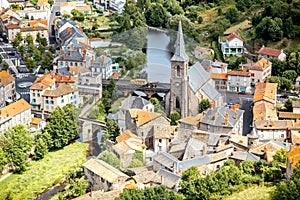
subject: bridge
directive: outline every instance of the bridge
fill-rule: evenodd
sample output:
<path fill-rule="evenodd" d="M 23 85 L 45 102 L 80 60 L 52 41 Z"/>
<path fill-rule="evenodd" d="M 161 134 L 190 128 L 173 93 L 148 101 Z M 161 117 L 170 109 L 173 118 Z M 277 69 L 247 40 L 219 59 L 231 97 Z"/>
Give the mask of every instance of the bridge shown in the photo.
<path fill-rule="evenodd" d="M 170 90 L 170 84 L 168 83 L 159 83 L 159 82 L 144 84 L 133 84 L 131 81 L 127 80 L 122 80 L 114 79 L 117 89 L 123 93 L 123 96 L 128 96 L 134 94 L 134 92 L 138 91 L 142 92 L 146 94 L 148 99 L 149 99 L 154 95 L 161 93 L 167 94 Z M 104 80 L 103 78 L 102 83 L 104 86 L 109 84 L 109 80 Z"/>
<path fill-rule="evenodd" d="M 148 29 L 154 31 L 163 33 L 167 33 L 168 31 L 165 29 L 155 27 L 149 26 L 148 25 Z"/>

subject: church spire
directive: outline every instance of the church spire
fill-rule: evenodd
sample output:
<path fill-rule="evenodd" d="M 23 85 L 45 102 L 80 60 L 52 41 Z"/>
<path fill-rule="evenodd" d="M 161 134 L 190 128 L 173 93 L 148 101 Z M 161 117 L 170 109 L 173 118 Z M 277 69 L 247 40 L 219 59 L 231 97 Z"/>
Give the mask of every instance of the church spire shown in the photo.
<path fill-rule="evenodd" d="M 185 47 L 184 42 L 182 28 L 181 21 L 179 21 L 177 36 L 175 47 L 175 52 L 172 58 L 171 57 L 171 61 L 179 61 L 184 62 L 188 60 L 188 57 L 185 51 Z"/>

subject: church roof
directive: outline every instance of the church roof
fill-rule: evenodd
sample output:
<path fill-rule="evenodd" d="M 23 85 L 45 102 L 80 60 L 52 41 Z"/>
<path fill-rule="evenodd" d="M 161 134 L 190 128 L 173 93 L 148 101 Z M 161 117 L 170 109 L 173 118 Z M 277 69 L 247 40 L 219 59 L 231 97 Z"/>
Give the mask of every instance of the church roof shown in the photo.
<path fill-rule="evenodd" d="M 210 75 L 202 66 L 199 62 L 197 62 L 190 68 L 188 72 L 190 85 L 193 91 L 196 92 L 210 79 Z"/>
<path fill-rule="evenodd" d="M 177 61 L 184 62 L 188 60 L 188 57 L 185 51 L 185 47 L 184 42 L 182 28 L 181 21 L 179 21 L 177 36 L 176 43 L 175 52 L 172 58 L 171 57 L 171 61 Z"/>

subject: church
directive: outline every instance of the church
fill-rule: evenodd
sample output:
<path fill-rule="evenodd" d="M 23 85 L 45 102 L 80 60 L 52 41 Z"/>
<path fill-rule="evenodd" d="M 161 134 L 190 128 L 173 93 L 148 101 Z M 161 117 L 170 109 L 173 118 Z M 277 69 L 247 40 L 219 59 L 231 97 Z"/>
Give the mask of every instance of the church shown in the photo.
<path fill-rule="evenodd" d="M 207 99 L 216 106 L 222 106 L 223 100 L 221 94 L 215 89 L 214 85 L 214 81 L 210 78 L 210 74 L 203 67 L 198 61 L 193 66 L 189 67 L 189 58 L 186 53 L 182 29 L 181 21 L 180 20 L 178 27 L 177 37 L 175 45 L 175 52 L 171 60 L 171 74 L 170 85 L 171 83 L 170 91 L 166 97 L 166 110 L 168 114 L 176 111 L 181 114 L 181 117 L 184 118 L 188 116 L 196 116 L 198 113 L 198 106 L 202 99 Z"/>

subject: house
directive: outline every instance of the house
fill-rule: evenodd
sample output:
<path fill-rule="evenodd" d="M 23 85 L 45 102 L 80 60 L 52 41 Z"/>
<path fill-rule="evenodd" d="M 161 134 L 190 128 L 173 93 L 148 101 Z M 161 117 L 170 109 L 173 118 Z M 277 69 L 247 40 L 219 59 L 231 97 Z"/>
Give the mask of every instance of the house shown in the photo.
<path fill-rule="evenodd" d="M 35 81 L 30 88 L 30 102 L 33 107 L 33 110 L 50 112 L 54 110 L 58 106 L 62 107 L 70 103 L 72 103 L 75 107 L 79 107 L 79 96 L 78 89 L 74 85 L 75 81 L 75 77 L 61 75 L 52 73 L 48 73 L 41 77 L 35 80 Z"/>
<path fill-rule="evenodd" d="M 168 152 L 170 147 L 170 145 L 174 139 L 175 131 L 175 127 L 169 126 L 171 125 L 161 125 L 155 124 L 157 125 L 153 125 L 153 135 L 154 133 L 153 140 L 153 148 L 155 153 L 161 151 Z"/>
<path fill-rule="evenodd" d="M 32 131 L 34 132 L 42 129 L 46 126 L 46 122 L 42 119 L 41 118 L 37 118 L 33 117 L 32 119 L 31 117 L 31 126 L 30 126 Z"/>
<path fill-rule="evenodd" d="M 291 133 L 290 142 L 295 145 L 299 146 L 300 144 L 300 130 L 297 130 L 293 129 L 289 132 Z"/>
<path fill-rule="evenodd" d="M 96 58 L 94 63 L 91 67 L 91 71 L 94 72 L 98 73 L 102 73 L 102 78 L 104 79 L 108 79 L 113 75 L 112 64 L 112 59 L 110 57 L 103 55 L 100 56 Z"/>
<path fill-rule="evenodd" d="M 179 183 L 182 177 L 174 173 L 164 169 L 160 169 L 152 178 L 150 181 L 150 186 L 152 187 L 156 186 L 163 185 L 168 189 L 171 190 L 175 190 L 173 191 L 178 192 L 179 188 Z"/>
<path fill-rule="evenodd" d="M 289 134 L 289 129 L 293 127 L 293 121 L 291 120 L 259 120 L 254 122 L 253 133 L 253 134 L 258 136 L 260 139 L 264 139 L 284 141 L 288 138 Z"/>
<path fill-rule="evenodd" d="M 99 73 L 83 72 L 85 73 L 80 73 L 76 82 L 76 85 L 78 89 L 80 94 L 90 94 L 99 96 L 100 99 L 102 96 L 102 75 L 103 74 Z M 74 68 L 78 68 L 76 67 L 71 67 Z M 72 69 L 71 71 L 73 71 Z"/>
<path fill-rule="evenodd" d="M 276 58 L 280 60 L 281 61 L 285 60 L 286 58 L 286 54 L 282 51 L 284 50 L 279 50 L 271 48 L 268 48 L 263 45 L 258 52 L 259 56 L 267 59 L 274 58 Z"/>
<path fill-rule="evenodd" d="M 240 151 L 234 151 L 229 157 L 229 159 L 231 159 L 235 161 L 236 165 L 238 165 L 243 161 L 259 161 L 260 159 L 259 157 L 250 152 Z"/>
<path fill-rule="evenodd" d="M 16 99 L 16 93 L 15 78 L 10 74 L 6 71 L 1 71 L 0 74 L 0 82 L 3 94 L 2 98 L 4 99 L 1 101 L 1 105 L 4 106 L 7 104 L 14 102 Z"/>
<path fill-rule="evenodd" d="M 60 11 L 62 15 L 69 14 L 67 15 L 71 15 L 71 11 L 75 9 L 76 10 L 82 13 L 87 14 L 91 14 L 91 8 L 88 4 L 87 6 L 84 2 L 76 2 L 72 1 L 74 2 L 64 2 L 60 3 Z"/>
<path fill-rule="evenodd" d="M 272 63 L 268 60 L 264 58 L 262 58 L 254 64 L 250 66 L 246 67 L 244 67 L 245 70 L 251 73 L 251 83 L 254 85 L 259 82 L 263 82 L 268 78 L 271 76 L 272 67 Z"/>
<path fill-rule="evenodd" d="M 297 166 L 300 160 L 300 146 L 295 147 L 294 145 L 291 145 L 290 150 L 287 154 L 287 158 L 286 173 L 286 178 L 289 179 L 290 179 L 293 172 L 293 168 L 294 170 Z"/>
<path fill-rule="evenodd" d="M 273 83 L 265 82 L 267 83 L 260 82 L 256 84 L 256 86 L 253 99 L 254 105 L 259 104 L 265 102 L 274 106 L 276 105 L 277 93 L 277 83 Z"/>
<path fill-rule="evenodd" d="M 129 109 L 135 109 L 133 108 L 140 109 L 150 112 L 154 112 L 154 105 L 147 100 L 141 97 L 135 96 L 130 96 L 128 97 L 122 101 L 119 107 L 117 115 L 118 117 L 118 124 L 121 131 L 128 129 L 128 128 L 126 125 L 126 118 L 130 117 Z"/>
<path fill-rule="evenodd" d="M 210 76 L 212 79 L 214 81 L 216 90 L 221 91 L 227 91 L 227 87 L 228 77 L 227 73 L 210 73 Z"/>
<path fill-rule="evenodd" d="M 300 114 L 300 101 L 292 101 L 293 113 Z"/>
<path fill-rule="evenodd" d="M 197 140 L 192 137 L 190 137 L 185 147 L 185 149 L 183 155 L 182 160 L 188 160 L 193 158 L 200 157 L 206 154 L 207 152 L 207 144 L 199 140 Z"/>
<path fill-rule="evenodd" d="M 238 106 L 232 106 L 232 108 L 222 107 L 208 108 L 205 112 L 204 116 L 200 119 L 199 126 L 199 130 L 204 131 L 211 133 L 224 134 L 229 135 L 233 134 L 242 135 L 243 133 L 243 117 L 244 111 L 239 109 L 238 110 Z"/>
<path fill-rule="evenodd" d="M 251 84 L 250 86 L 251 80 L 251 72 L 237 71 L 232 70 L 228 72 L 227 80 L 228 89 L 229 91 L 240 92 L 250 92 L 251 88 Z"/>
<path fill-rule="evenodd" d="M 232 135 L 229 137 L 229 141 L 232 145 L 233 144 L 235 152 L 236 151 L 248 151 L 249 147 L 248 142 L 248 137 L 246 136 L 236 135 Z"/>
<path fill-rule="evenodd" d="M 277 113 L 275 106 L 271 104 L 266 102 L 263 102 L 259 104 L 255 104 L 253 107 L 253 121 L 264 120 L 278 120 Z"/>
<path fill-rule="evenodd" d="M 114 10 L 118 12 L 118 14 L 121 14 L 123 11 L 126 1 L 124 0 L 98 0 L 100 1 L 96 0 L 93 0 L 94 4 L 96 4 L 99 8 L 100 6 L 103 10 L 107 10 L 110 9 Z"/>
<path fill-rule="evenodd" d="M 183 118 L 178 121 L 179 122 L 179 126 L 177 130 L 176 138 L 181 141 L 184 141 L 189 138 L 193 131 L 198 129 L 199 123 L 200 118 L 204 115 L 202 114 L 200 114 L 195 117 L 191 116 L 190 116 Z"/>
<path fill-rule="evenodd" d="M 143 139 L 144 144 L 146 144 L 148 150 L 149 149 L 154 149 L 153 144 L 154 136 L 154 132 L 153 130 L 155 125 L 164 126 L 170 125 L 170 121 L 164 116 L 162 114 L 151 112 L 146 111 L 139 109 L 129 109 L 129 111 L 130 117 L 126 118 L 125 118 L 127 122 L 126 128 L 127 126 L 132 132 L 137 134 L 137 135 Z"/>
<path fill-rule="evenodd" d="M 101 160 L 93 159 L 91 159 L 87 161 L 87 162 L 83 164 L 84 168 L 84 174 L 90 185 L 91 190 L 99 190 L 101 189 L 105 191 L 112 190 L 122 189 L 125 188 L 126 182 L 130 177 L 125 174 L 112 166 Z"/>
<path fill-rule="evenodd" d="M 227 56 L 239 56 L 243 55 L 244 51 L 244 39 L 238 35 L 234 33 L 229 34 L 231 35 L 226 36 L 226 42 L 222 42 L 221 45 L 221 50 L 224 57 Z"/>
<path fill-rule="evenodd" d="M 21 99 L 11 104 L 0 109 L 0 134 L 2 134 L 8 130 L 9 129 L 19 124 L 22 124 L 28 127 L 30 126 L 31 120 L 31 105 L 27 103 L 24 99 Z"/>
<path fill-rule="evenodd" d="M 112 148 L 113 151 L 121 161 L 122 168 L 126 168 L 131 164 L 133 157 L 133 156 L 136 151 L 144 153 L 143 154 L 144 159 L 145 157 L 146 144 L 145 146 L 143 143 L 143 142 L 142 138 L 141 138 L 136 135 L 132 133 L 128 129 L 121 134 L 121 135 L 116 138 L 117 144 L 113 145 Z"/>
<path fill-rule="evenodd" d="M 12 41 L 12 38 L 13 40 L 15 34 L 19 31 L 21 22 L 21 18 L 17 13 L 13 11 L 9 8 L 5 9 L 2 9 L 0 12 L 0 31 L 2 38 L 3 38 L 8 41 Z"/>
<path fill-rule="evenodd" d="M 51 11 L 51 7 L 47 0 L 39 0 L 36 4 L 36 6 L 35 6 L 29 2 L 29 1 L 25 3 L 25 7 L 23 9 L 17 10 L 15 11 L 23 18 L 29 19 L 31 20 L 42 19 L 49 20 L 50 18 Z"/>
<path fill-rule="evenodd" d="M 300 113 L 286 112 L 278 112 L 278 119 L 285 120 L 283 119 L 291 120 L 295 120 L 300 119 Z"/>
<path fill-rule="evenodd" d="M 273 156 L 275 155 L 277 151 L 283 148 L 287 149 L 289 152 L 290 146 L 290 144 L 289 143 L 276 141 L 270 140 L 259 140 L 257 141 L 256 141 L 252 144 L 251 145 L 249 151 L 262 159 L 264 159 L 268 162 L 270 162 L 273 160 Z"/>
<path fill-rule="evenodd" d="M 194 56 L 198 59 L 202 60 L 203 59 L 209 59 L 214 53 L 215 52 L 211 49 L 198 46 L 196 46 L 194 50 Z"/>
<path fill-rule="evenodd" d="M 227 74 L 228 66 L 228 64 L 214 59 L 213 61 L 211 60 L 203 60 L 201 63 L 201 64 L 205 70 L 211 73 L 223 74 L 221 73 Z"/>

